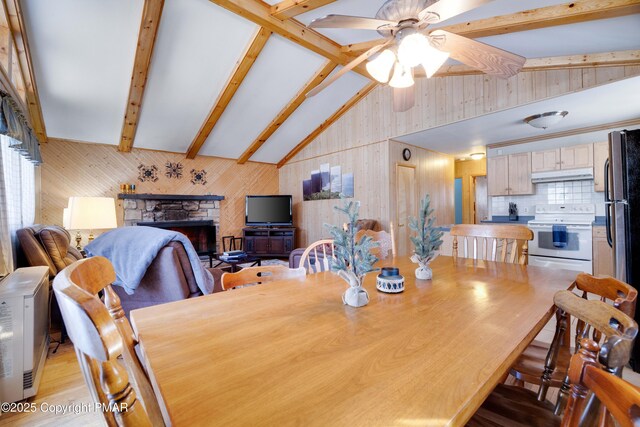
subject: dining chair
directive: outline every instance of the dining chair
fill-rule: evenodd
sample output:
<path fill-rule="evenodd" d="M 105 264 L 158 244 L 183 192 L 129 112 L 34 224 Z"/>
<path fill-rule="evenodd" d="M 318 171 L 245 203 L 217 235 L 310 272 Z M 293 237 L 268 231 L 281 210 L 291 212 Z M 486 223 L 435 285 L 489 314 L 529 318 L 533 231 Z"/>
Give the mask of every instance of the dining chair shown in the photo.
<path fill-rule="evenodd" d="M 307 271 L 302 267 L 292 269 L 284 266 L 276 265 L 274 266 L 263 266 L 247 267 L 235 273 L 224 273 L 221 278 L 222 288 L 228 290 L 239 286 L 251 284 L 260 284 L 274 281 L 305 277 Z"/>
<path fill-rule="evenodd" d="M 299 267 L 304 268 L 307 274 L 312 274 L 326 271 L 330 271 L 330 267 L 331 259 L 335 258 L 334 251 L 334 241 L 331 239 L 324 239 L 315 242 L 306 248 L 300 258 Z"/>
<path fill-rule="evenodd" d="M 528 241 L 533 240 L 534 236 L 532 231 L 528 227 L 521 225 L 456 224 L 450 229 L 450 234 L 453 238 L 452 243 L 452 253 L 455 261 L 459 255 L 458 250 L 461 245 L 463 252 L 461 257 L 492 261 L 514 263 L 528 265 Z"/>
<path fill-rule="evenodd" d="M 119 298 L 111 287 L 116 278 L 115 270 L 107 258 L 97 256 L 77 261 L 60 272 L 54 279 L 53 288 L 70 338 L 74 345 L 81 370 L 95 402 L 112 409 L 102 412 L 108 426 L 129 426 L 164 425 L 159 405 L 149 380 L 136 354 L 135 347 L 137 340 L 120 304 Z M 99 291 L 103 291 L 104 304 L 98 297 Z"/>
<path fill-rule="evenodd" d="M 221 240 L 223 248 L 223 252 L 238 250 L 243 250 L 243 243 L 244 239 L 242 237 L 238 237 L 231 235 L 223 236 L 222 235 Z"/>
<path fill-rule="evenodd" d="M 539 400 L 544 400 L 548 389 L 552 387 L 563 387 L 563 392 L 568 392 L 568 385 L 566 380 L 571 354 L 571 321 L 568 315 L 559 309 L 556 314 L 556 329 L 551 344 L 535 340 L 528 346 L 510 369 L 510 374 L 514 376 L 520 385 L 528 383 L 540 386 Z M 574 283 L 574 289 L 580 291 L 583 299 L 597 298 L 604 302 L 610 302 L 612 306 L 616 308 L 632 318 L 634 317 L 637 297 L 637 292 L 635 288 L 614 278 L 608 277 L 597 277 L 584 273 L 578 274 Z M 588 335 L 590 329 L 582 319 L 577 320 L 574 348 L 577 352 L 580 341 Z M 551 370 L 548 365 L 550 361 L 548 357 L 557 352 L 555 369 Z M 598 341 L 600 337 L 597 330 L 593 330 L 592 338 Z"/>
<path fill-rule="evenodd" d="M 359 241 L 364 236 L 370 236 L 374 241 L 378 242 L 378 246 L 371 249 L 371 253 L 380 259 L 386 259 L 390 251 L 392 256 L 396 258 L 397 253 L 393 223 L 390 221 L 389 232 L 384 231 L 360 230 L 355 234 L 356 241 Z"/>
<path fill-rule="evenodd" d="M 597 342 L 585 337 L 581 342 L 579 351 L 572 359 L 569 374 L 573 381 L 572 398 L 568 401 L 563 420 L 555 413 L 556 406 L 547 400 L 540 401 L 536 392 L 522 387 L 498 384 L 476 413 L 472 417 L 467 425 L 472 427 L 483 426 L 507 426 L 526 425 L 545 426 L 564 425 L 576 426 L 576 413 L 581 411 L 580 418 L 591 419 L 607 416 L 598 407 L 597 402 L 591 401 L 587 406 L 582 398 L 583 386 L 576 381 L 574 366 L 581 357 L 588 355 L 593 359 L 599 348 Z M 633 342 L 638 332 L 638 325 L 632 318 L 616 308 L 601 301 L 587 300 L 569 291 L 559 291 L 554 296 L 554 303 L 559 309 L 581 320 L 600 332 L 605 337 L 599 356 L 599 360 L 608 375 L 621 375 L 621 369 L 629 362 Z M 576 399 L 576 392 L 580 397 Z"/>

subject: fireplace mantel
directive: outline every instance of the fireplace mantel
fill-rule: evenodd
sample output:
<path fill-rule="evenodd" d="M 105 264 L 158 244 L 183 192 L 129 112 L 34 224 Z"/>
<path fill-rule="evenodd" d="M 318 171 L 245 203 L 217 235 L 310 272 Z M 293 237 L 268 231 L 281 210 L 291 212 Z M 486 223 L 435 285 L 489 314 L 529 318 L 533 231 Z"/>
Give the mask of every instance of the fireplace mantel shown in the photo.
<path fill-rule="evenodd" d="M 224 200 L 224 196 L 214 195 L 183 195 L 161 194 L 139 193 L 127 194 L 129 193 L 118 193 L 118 199 L 150 200 L 160 200 L 193 201 L 197 200 L 198 201 L 219 201 Z"/>

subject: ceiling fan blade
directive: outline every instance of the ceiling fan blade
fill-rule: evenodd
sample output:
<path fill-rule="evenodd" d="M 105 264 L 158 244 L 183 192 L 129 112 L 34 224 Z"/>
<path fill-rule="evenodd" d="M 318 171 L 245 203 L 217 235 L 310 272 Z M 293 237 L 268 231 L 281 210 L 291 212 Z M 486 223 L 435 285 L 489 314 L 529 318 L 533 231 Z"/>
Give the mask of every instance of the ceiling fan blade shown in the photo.
<path fill-rule="evenodd" d="M 410 109 L 414 106 L 415 102 L 415 85 L 405 88 L 393 88 L 393 112 L 404 112 Z"/>
<path fill-rule="evenodd" d="M 437 46 L 440 50 L 450 53 L 450 57 L 487 74 L 505 78 L 511 77 L 519 72 L 525 63 L 526 58 L 504 50 L 461 36 L 441 30 L 436 30 L 430 33 L 430 36 L 439 37 L 444 36 Z"/>
<path fill-rule="evenodd" d="M 379 51 L 393 42 L 395 39 L 390 39 L 384 43 L 374 46 L 350 62 L 310 91 L 305 96 L 308 98 L 316 95 L 342 76 Z"/>
<path fill-rule="evenodd" d="M 315 19 L 307 26 L 310 28 L 336 28 L 359 29 L 371 30 L 388 29 L 395 27 L 397 22 L 364 17 L 331 14 L 320 18 Z"/>
<path fill-rule="evenodd" d="M 431 21 L 431 23 L 437 22 L 441 22 L 463 13 L 476 8 L 494 0 L 440 0 L 421 11 L 419 14 L 420 21 L 428 19 L 430 15 L 436 14 L 439 18 L 437 21 Z"/>

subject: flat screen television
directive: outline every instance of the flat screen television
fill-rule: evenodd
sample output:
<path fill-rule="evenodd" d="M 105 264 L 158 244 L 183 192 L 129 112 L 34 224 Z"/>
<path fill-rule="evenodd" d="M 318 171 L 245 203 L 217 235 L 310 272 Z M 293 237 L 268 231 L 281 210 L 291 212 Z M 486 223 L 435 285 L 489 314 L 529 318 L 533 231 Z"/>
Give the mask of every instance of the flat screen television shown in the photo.
<path fill-rule="evenodd" d="M 245 224 L 248 226 L 291 226 L 293 223 L 292 208 L 292 195 L 246 195 Z"/>

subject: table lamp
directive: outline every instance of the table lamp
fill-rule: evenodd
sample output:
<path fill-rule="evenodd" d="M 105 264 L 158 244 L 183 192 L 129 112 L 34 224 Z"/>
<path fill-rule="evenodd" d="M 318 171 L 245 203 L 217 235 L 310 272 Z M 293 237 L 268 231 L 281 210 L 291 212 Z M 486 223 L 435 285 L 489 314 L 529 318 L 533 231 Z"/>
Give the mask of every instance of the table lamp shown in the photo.
<path fill-rule="evenodd" d="M 69 208 L 67 207 L 63 209 L 63 227 L 68 230 L 70 229 L 69 218 Z M 76 234 L 75 238 L 76 244 L 76 249 L 80 250 L 82 249 L 80 245 L 81 241 L 81 235 L 79 231 L 77 231 Z"/>
<path fill-rule="evenodd" d="M 93 240 L 93 230 L 117 228 L 117 223 L 115 205 L 115 199 L 107 197 L 70 197 L 67 212 L 67 223 L 64 228 L 78 230 L 89 230 L 89 243 Z M 63 223 L 65 217 L 63 213 Z M 76 235 L 76 240 L 80 246 Z"/>

